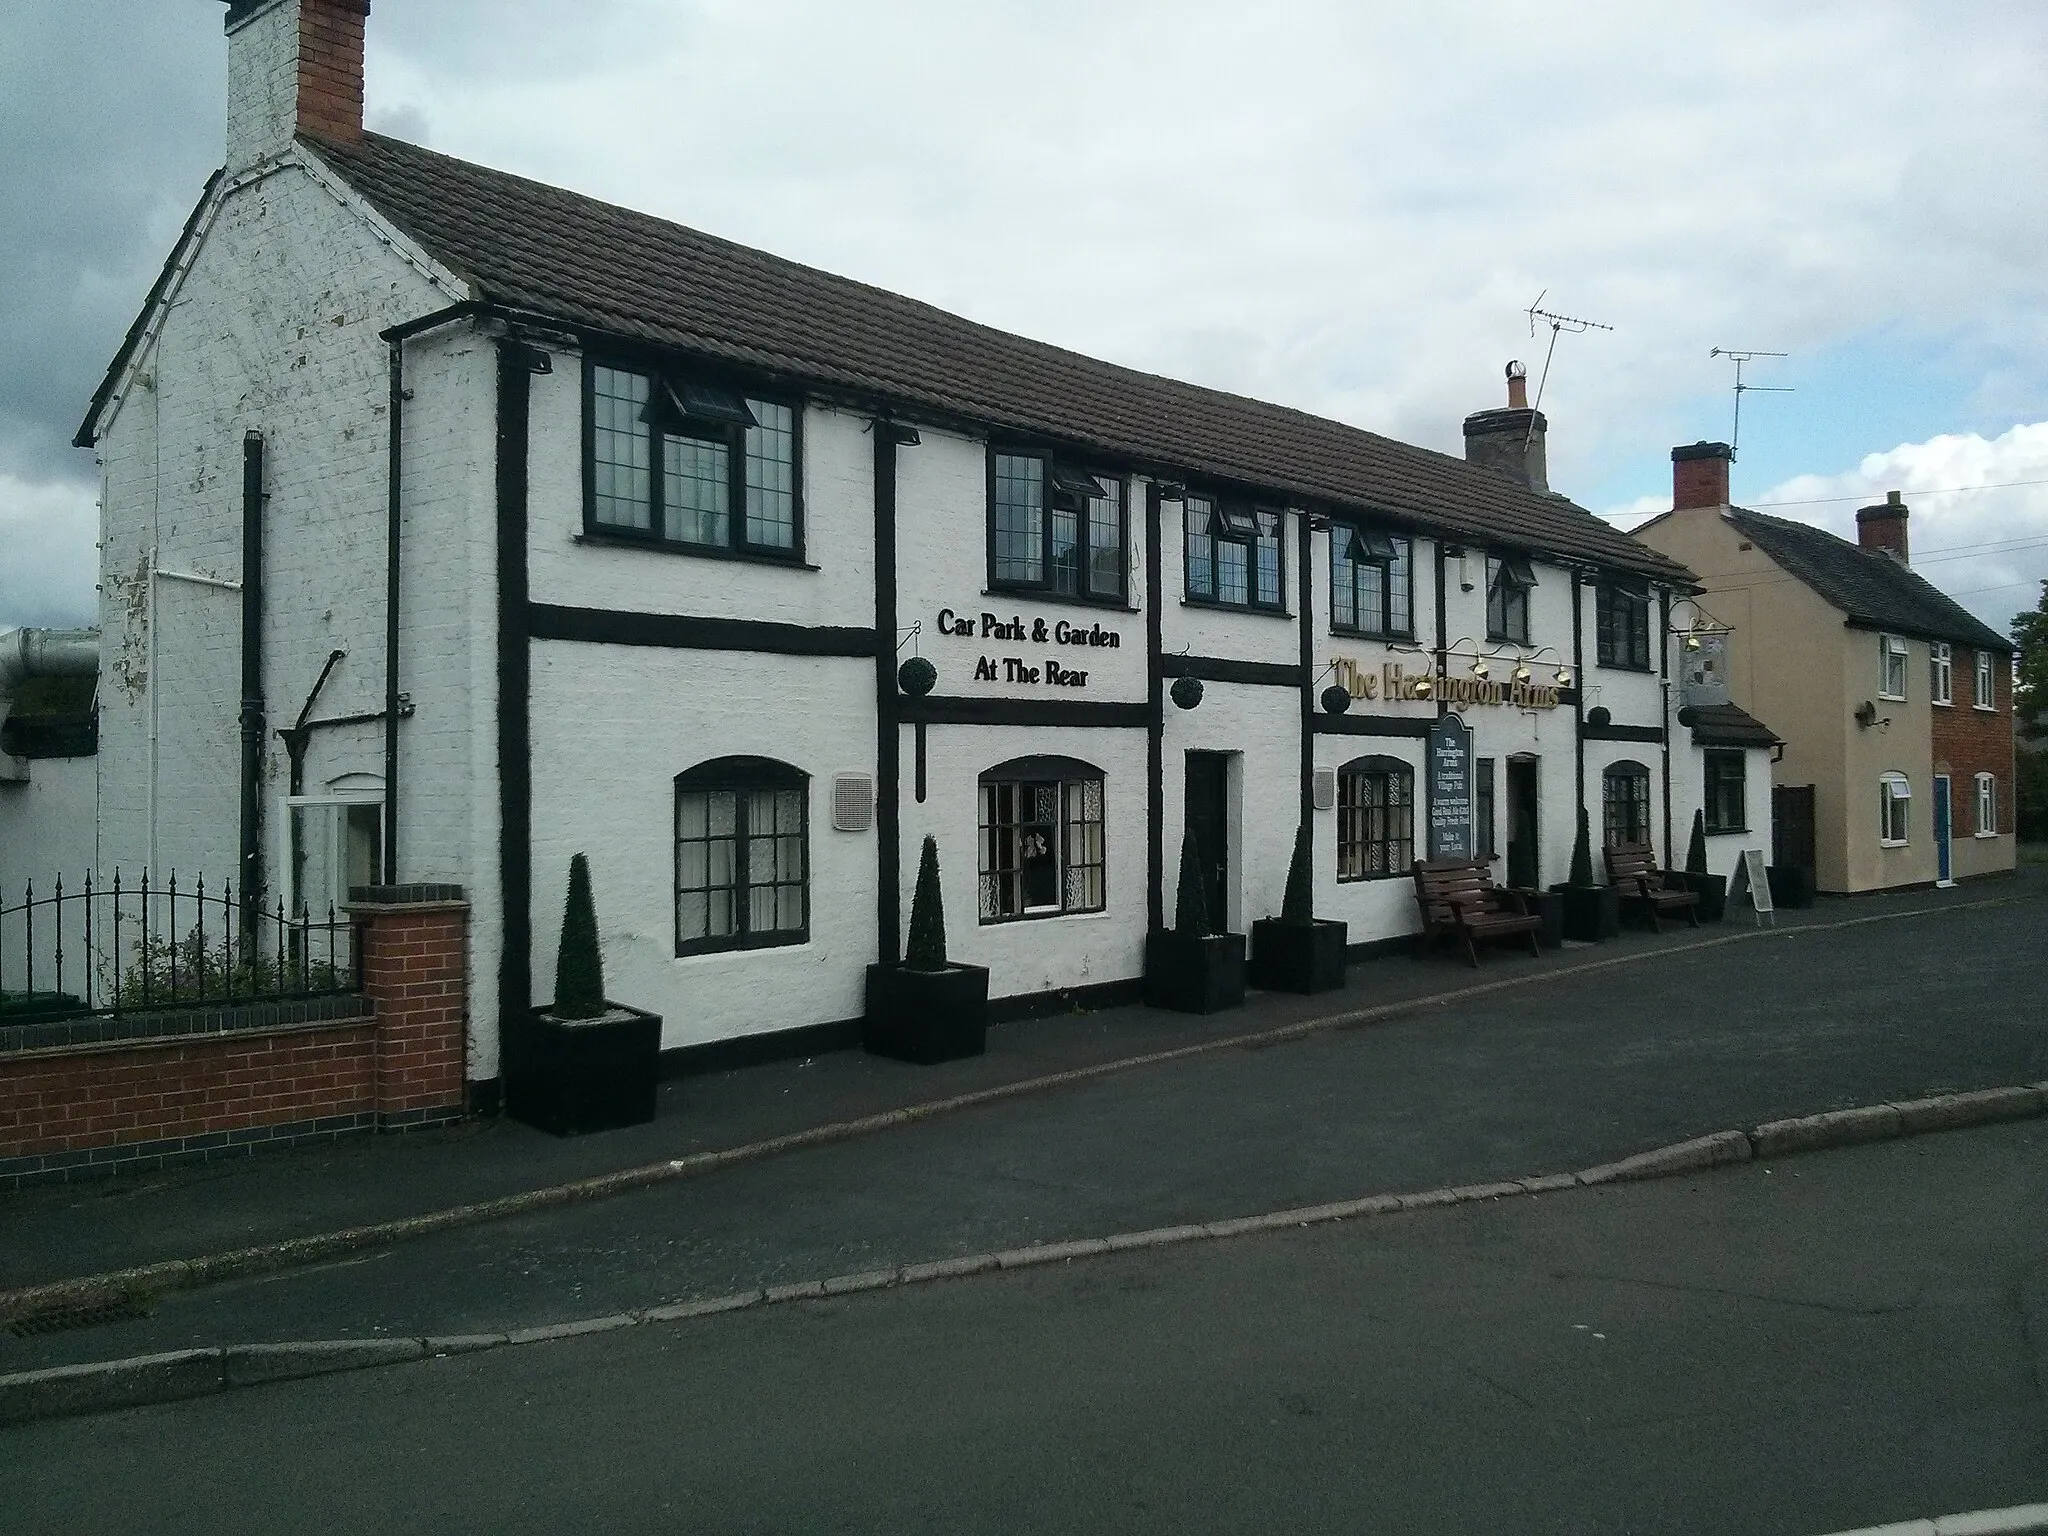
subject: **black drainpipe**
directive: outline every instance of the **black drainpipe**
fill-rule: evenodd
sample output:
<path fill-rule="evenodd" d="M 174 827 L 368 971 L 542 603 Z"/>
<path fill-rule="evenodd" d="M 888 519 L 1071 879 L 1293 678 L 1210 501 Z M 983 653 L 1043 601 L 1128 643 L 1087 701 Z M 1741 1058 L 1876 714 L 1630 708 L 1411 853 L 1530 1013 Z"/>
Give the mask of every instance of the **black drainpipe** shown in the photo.
<path fill-rule="evenodd" d="M 1147 754 L 1148 758 L 1147 851 L 1148 932 L 1159 932 L 1164 926 L 1163 859 L 1163 737 L 1164 713 L 1163 660 L 1161 487 L 1155 475 L 1147 478 L 1145 522 L 1147 677 Z"/>
<path fill-rule="evenodd" d="M 385 645 L 384 796 L 383 821 L 382 882 L 389 887 L 398 884 L 399 817 L 398 812 L 399 767 L 398 736 L 399 705 L 398 642 L 400 624 L 402 416 L 405 393 L 403 378 L 403 338 L 392 340 L 389 347 L 389 406 L 387 484 L 387 604 Z"/>
<path fill-rule="evenodd" d="M 875 641 L 878 792 L 876 811 L 877 849 L 877 962 L 892 967 L 901 959 L 900 886 L 900 754 L 899 693 L 895 666 L 897 626 L 896 490 L 897 428 L 882 417 L 871 422 L 873 445 L 873 501 L 876 585 L 875 594 Z"/>
<path fill-rule="evenodd" d="M 1574 691 L 1576 808 L 1579 817 L 1584 818 L 1587 808 L 1585 773 L 1585 726 L 1587 681 L 1583 661 L 1583 586 L 1578 570 L 1567 570 L 1571 584 L 1572 602 Z M 1573 835 L 1576 841 L 1576 823 Z"/>
<path fill-rule="evenodd" d="M 262 875 L 260 856 L 260 778 L 265 730 L 262 654 L 263 591 L 263 531 L 265 447 L 261 432 L 249 430 L 243 442 L 242 659 L 240 727 L 241 751 L 238 878 L 242 896 L 241 940 L 245 950 L 254 944 L 256 917 L 261 905 Z"/>
<path fill-rule="evenodd" d="M 1313 575 L 1312 571 L 1313 535 L 1307 511 L 1297 512 L 1298 526 L 1298 605 L 1300 684 L 1299 711 L 1300 745 L 1298 813 L 1297 827 L 1309 824 L 1313 813 L 1314 741 L 1314 684 L 1316 677 L 1313 661 L 1316 635 L 1312 627 Z"/>
<path fill-rule="evenodd" d="M 1672 840 L 1671 791 L 1671 744 L 1672 714 L 1670 706 L 1671 685 L 1669 677 L 1670 623 L 1669 619 L 1670 595 L 1668 588 L 1659 588 L 1659 667 L 1662 713 L 1660 718 L 1662 749 L 1662 825 L 1665 868 L 1677 868 Z"/>
<path fill-rule="evenodd" d="M 532 1002 L 532 898 L 530 674 L 527 538 L 531 349 L 509 338 L 498 341 L 495 474 L 496 504 L 498 751 L 501 833 L 500 871 L 503 924 L 499 968 L 501 1076 L 517 1070 L 522 1027 Z"/>

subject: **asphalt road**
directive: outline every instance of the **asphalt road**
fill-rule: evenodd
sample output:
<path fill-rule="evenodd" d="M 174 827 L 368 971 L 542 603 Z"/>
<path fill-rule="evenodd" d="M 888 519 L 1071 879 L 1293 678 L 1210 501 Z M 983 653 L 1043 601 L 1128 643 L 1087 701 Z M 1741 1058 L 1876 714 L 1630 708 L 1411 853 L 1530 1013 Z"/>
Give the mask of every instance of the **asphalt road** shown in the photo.
<path fill-rule="evenodd" d="M 289 1384 L 0 1434 L 0 1532 L 541 1529 L 553 1532 L 1384 1531 L 1799 1535 L 2038 1500 L 2047 1495 L 2048 1125 L 2035 1121 L 1716 1171 L 1690 1179 L 1584 1190 L 1135 1253 Z"/>
<path fill-rule="evenodd" d="M 938 1257 L 1395 1192 L 1569 1170 L 1690 1136 L 1843 1105 L 2048 1078 L 2048 1029 L 2033 972 L 2044 909 L 2031 901 L 1662 956 L 1260 1050 L 1228 1050 L 783 1156 L 613 1199 L 435 1235 L 325 1266 L 164 1296 L 153 1316 L 84 1331 L 0 1340 L 0 1372 L 234 1342 L 497 1331 Z"/>

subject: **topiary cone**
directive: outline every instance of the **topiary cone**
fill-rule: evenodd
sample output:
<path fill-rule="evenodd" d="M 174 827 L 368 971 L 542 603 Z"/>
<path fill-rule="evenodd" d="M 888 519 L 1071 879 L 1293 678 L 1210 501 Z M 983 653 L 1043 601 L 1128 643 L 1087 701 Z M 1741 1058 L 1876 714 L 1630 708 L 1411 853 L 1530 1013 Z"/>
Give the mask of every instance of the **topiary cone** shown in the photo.
<path fill-rule="evenodd" d="M 1686 873 L 1704 875 L 1708 873 L 1708 863 L 1705 836 L 1703 810 L 1696 809 L 1685 866 Z"/>
<path fill-rule="evenodd" d="M 1298 829 L 1289 868 L 1280 916 L 1283 922 L 1304 926 L 1313 923 L 1313 902 L 1310 865 L 1310 826 L 1305 820 Z"/>
<path fill-rule="evenodd" d="M 1175 930 L 1185 936 L 1205 936 L 1213 931 L 1201 874 L 1201 861 L 1196 838 L 1191 831 L 1183 840 L 1176 903 Z"/>
<path fill-rule="evenodd" d="M 1577 830 L 1569 872 L 1569 883 L 1576 887 L 1592 887 L 1594 883 L 1590 845 L 1589 817 L 1585 807 L 1578 809 Z"/>
<path fill-rule="evenodd" d="M 904 965 L 909 969 L 925 973 L 948 970 L 945 928 L 936 842 L 928 833 L 924 839 L 912 904 Z"/>
<path fill-rule="evenodd" d="M 588 860 L 580 852 L 572 857 L 558 956 L 557 977 L 553 1012 L 560 1018 L 593 1018 L 607 1012 L 601 958 Z"/>

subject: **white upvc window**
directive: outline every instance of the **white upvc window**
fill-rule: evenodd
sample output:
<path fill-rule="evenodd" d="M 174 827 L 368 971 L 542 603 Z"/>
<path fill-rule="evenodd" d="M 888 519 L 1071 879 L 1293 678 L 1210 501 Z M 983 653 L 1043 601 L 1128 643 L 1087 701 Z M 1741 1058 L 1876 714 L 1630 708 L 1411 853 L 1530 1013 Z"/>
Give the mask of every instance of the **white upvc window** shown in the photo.
<path fill-rule="evenodd" d="M 1993 653 L 1981 650 L 1975 653 L 1973 696 L 1974 707 L 1983 710 L 1995 710 L 1995 695 L 1993 665 Z"/>
<path fill-rule="evenodd" d="M 1953 684 L 1952 646 L 1947 642 L 1932 642 L 1930 646 L 1930 683 L 1931 701 L 1934 705 L 1947 706 L 1952 704 Z"/>
<path fill-rule="evenodd" d="M 382 844 L 383 794 L 379 787 L 332 786 L 323 793 L 285 797 L 281 819 L 278 888 L 287 918 L 317 924 L 340 921 L 351 887 L 377 884 Z"/>
<path fill-rule="evenodd" d="M 1880 778 L 1880 844 L 1884 847 L 1898 847 L 1908 844 L 1910 827 L 1909 814 L 1911 793 L 1909 780 L 1901 773 L 1887 773 Z"/>
<path fill-rule="evenodd" d="M 1902 700 L 1906 697 L 1908 654 L 1906 642 L 1900 636 L 1880 635 L 1880 676 L 1879 689 L 1880 697 L 1893 700 Z"/>
<path fill-rule="evenodd" d="M 1987 838 L 1995 836 L 1997 832 L 1997 801 L 1996 780 L 1993 774 L 1987 772 L 1975 774 L 1975 797 L 1976 803 L 1975 836 Z"/>

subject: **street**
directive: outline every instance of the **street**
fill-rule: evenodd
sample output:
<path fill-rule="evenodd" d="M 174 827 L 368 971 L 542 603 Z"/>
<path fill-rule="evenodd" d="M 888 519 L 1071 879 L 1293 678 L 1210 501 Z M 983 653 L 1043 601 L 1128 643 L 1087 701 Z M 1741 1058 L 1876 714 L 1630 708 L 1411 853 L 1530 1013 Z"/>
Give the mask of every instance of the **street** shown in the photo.
<path fill-rule="evenodd" d="M 522 1529 L 558 1531 L 1299 1531 L 1721 1533 L 1803 1536 L 1914 1516 L 2023 1503 L 2048 1493 L 2048 1422 L 2039 1379 L 2048 1331 L 2048 1128 L 2036 1121 L 1763 1163 L 1687 1178 L 1413 1213 L 775 1308 L 291 1384 L 9 1432 L 0 1528 L 21 1532 Z"/>

